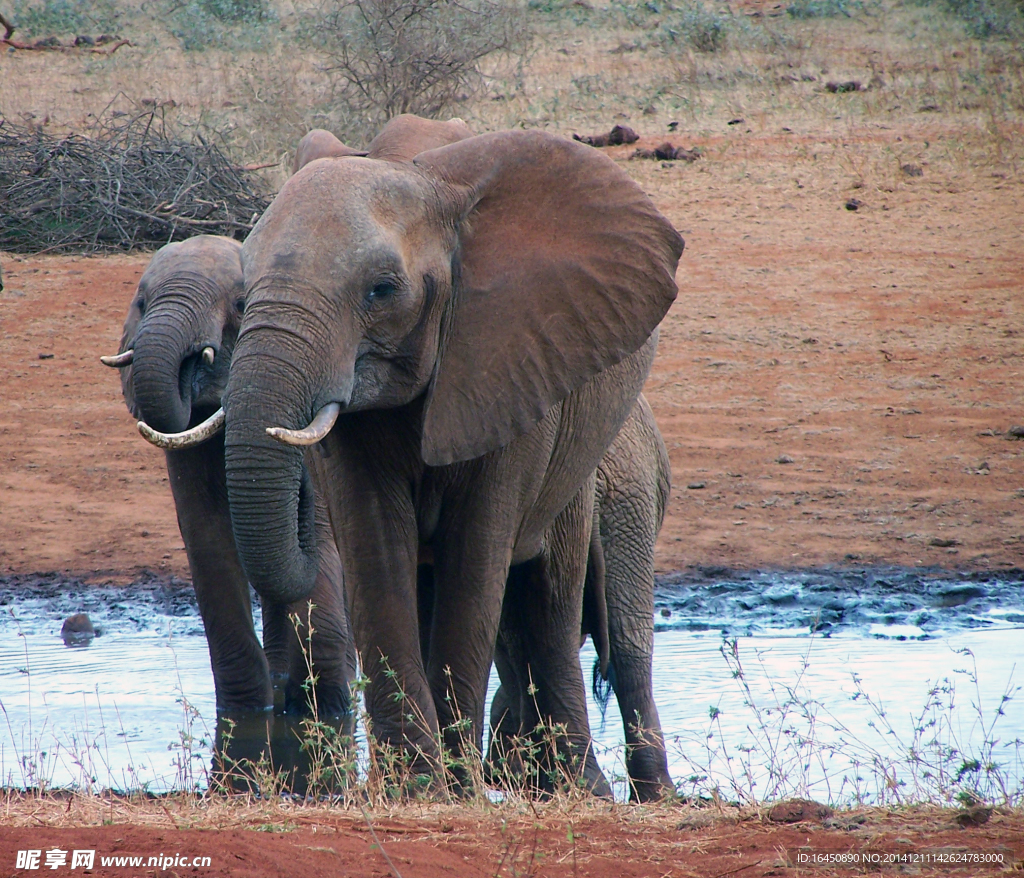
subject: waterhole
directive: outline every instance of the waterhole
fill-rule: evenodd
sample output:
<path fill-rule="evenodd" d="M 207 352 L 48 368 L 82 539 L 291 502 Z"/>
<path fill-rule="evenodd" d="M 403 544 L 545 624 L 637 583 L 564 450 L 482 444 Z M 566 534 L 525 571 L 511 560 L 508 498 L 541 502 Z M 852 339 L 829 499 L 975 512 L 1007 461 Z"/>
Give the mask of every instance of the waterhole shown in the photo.
<path fill-rule="evenodd" d="M 655 610 L 654 688 L 674 778 L 684 795 L 742 801 L 798 794 L 835 802 L 883 802 L 950 799 L 957 795 L 1020 796 L 1024 781 L 1024 699 L 1018 689 L 1018 661 L 1024 654 L 1024 574 L 958 576 L 902 570 L 737 573 L 712 570 L 660 579 Z M 165 791 L 204 785 L 216 720 L 213 685 L 206 643 L 191 589 L 178 583 L 107 589 L 55 577 L 0 580 L 0 776 L 6 786 Z M 605 710 L 591 697 L 590 719 L 598 757 L 621 797 L 625 795 L 622 721 L 613 697 Z M 59 635 L 63 619 L 75 612 L 87 612 L 100 633 L 86 648 L 66 648 Z M 588 643 L 580 653 L 586 680 L 595 656 Z"/>

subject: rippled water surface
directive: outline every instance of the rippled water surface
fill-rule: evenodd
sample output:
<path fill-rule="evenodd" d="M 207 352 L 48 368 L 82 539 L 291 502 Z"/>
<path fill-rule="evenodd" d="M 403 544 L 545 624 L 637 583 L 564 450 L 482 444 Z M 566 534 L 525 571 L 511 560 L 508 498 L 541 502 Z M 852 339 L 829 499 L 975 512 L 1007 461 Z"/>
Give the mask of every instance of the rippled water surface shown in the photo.
<path fill-rule="evenodd" d="M 932 771 L 961 772 L 961 785 L 987 779 L 970 769 L 972 757 L 1001 765 L 1000 780 L 1019 791 L 1024 777 L 1018 740 L 1024 737 L 1024 693 L 1017 693 L 1018 663 L 1024 656 L 1024 598 L 1019 577 L 923 577 L 914 571 L 737 575 L 712 571 L 696 577 L 667 579 L 659 584 L 656 614 L 655 694 L 668 740 L 672 773 L 684 790 L 705 791 L 716 785 L 730 798 L 805 791 L 821 799 L 879 798 L 880 771 L 869 768 L 873 761 L 892 766 L 905 795 L 937 785 L 903 759 L 909 749 L 946 755 Z M 5 783 L 18 786 L 40 783 L 161 790 L 200 781 L 216 716 L 207 648 L 190 589 L 170 586 L 105 589 L 53 581 L 0 583 L 0 769 Z M 622 725 L 613 699 L 603 723 L 597 704 L 592 705 L 591 721 L 600 758 L 609 775 L 622 775 Z M 58 635 L 64 617 L 85 610 L 103 633 L 88 648 L 66 649 Z M 593 656 L 588 644 L 581 655 L 588 678 Z M 773 770 L 787 778 L 780 787 Z"/>

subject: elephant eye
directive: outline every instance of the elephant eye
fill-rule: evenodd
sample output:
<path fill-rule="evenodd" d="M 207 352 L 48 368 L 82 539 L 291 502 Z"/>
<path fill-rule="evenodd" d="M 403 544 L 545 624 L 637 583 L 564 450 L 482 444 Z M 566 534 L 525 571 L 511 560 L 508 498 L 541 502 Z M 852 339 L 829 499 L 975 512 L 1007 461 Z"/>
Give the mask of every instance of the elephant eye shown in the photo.
<path fill-rule="evenodd" d="M 141 316 L 145 314 L 146 308 L 146 301 L 142 298 L 136 299 L 136 305 Z"/>
<path fill-rule="evenodd" d="M 236 312 L 240 315 L 244 314 L 245 306 L 245 300 L 242 298 L 240 298 L 235 301 L 234 306 Z"/>
<path fill-rule="evenodd" d="M 393 295 L 397 292 L 397 287 L 395 283 L 391 281 L 380 281 L 373 287 L 367 295 L 368 302 L 381 301 Z"/>

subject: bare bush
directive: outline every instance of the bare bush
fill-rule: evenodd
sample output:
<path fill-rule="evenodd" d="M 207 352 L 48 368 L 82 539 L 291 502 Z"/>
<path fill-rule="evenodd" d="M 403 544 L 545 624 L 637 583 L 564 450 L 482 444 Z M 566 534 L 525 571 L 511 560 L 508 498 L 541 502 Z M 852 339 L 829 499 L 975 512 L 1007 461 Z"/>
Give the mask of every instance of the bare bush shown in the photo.
<path fill-rule="evenodd" d="M 457 102 L 477 92 L 484 81 L 480 62 L 497 53 L 522 53 L 531 39 L 520 10 L 501 0 L 324 0 L 313 23 L 314 41 L 327 59 L 325 70 L 335 87 L 339 99 L 362 117 L 371 130 L 399 113 L 411 112 L 430 117 L 451 111 Z"/>
<path fill-rule="evenodd" d="M 18 126 L 0 117 L 0 249 L 15 252 L 91 252 L 161 245 L 204 232 L 243 238 L 269 203 L 249 174 L 226 157 L 218 146 L 197 136 L 191 143 L 167 134 L 157 110 L 127 117 L 123 114 L 100 126 L 93 136 L 54 136 L 42 130 Z"/>

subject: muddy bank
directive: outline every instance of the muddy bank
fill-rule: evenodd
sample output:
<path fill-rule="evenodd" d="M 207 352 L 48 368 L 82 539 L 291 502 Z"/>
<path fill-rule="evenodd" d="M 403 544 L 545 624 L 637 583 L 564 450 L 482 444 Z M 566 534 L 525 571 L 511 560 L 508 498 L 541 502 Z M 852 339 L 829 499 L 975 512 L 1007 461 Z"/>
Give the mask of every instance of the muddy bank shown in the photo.
<path fill-rule="evenodd" d="M 855 636 L 903 639 L 940 637 L 962 630 L 993 630 L 1024 626 L 1024 570 L 959 572 L 883 566 L 871 568 L 743 571 L 719 567 L 694 568 L 657 577 L 655 615 L 656 631 L 718 631 L 727 636 L 785 633 L 830 635 L 841 631 Z M 188 579 L 147 570 L 128 585 L 98 584 L 95 580 L 56 573 L 0 576 L 0 633 L 19 630 L 36 634 L 58 634 L 63 620 L 74 613 L 87 613 L 100 630 L 119 633 L 170 632 L 186 636 L 203 636 L 202 624 Z M 251 592 L 258 623 L 259 598 Z"/>

